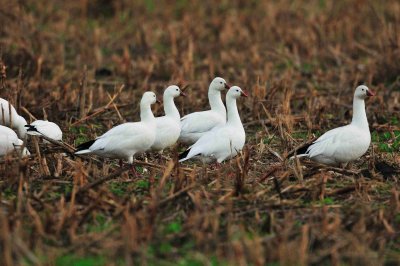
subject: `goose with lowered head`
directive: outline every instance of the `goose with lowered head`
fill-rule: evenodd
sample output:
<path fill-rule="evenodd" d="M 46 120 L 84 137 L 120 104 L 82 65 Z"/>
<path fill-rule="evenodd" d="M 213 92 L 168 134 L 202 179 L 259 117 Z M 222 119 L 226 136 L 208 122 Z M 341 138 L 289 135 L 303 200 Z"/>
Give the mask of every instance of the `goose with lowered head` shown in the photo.
<path fill-rule="evenodd" d="M 59 126 L 53 122 L 52 122 L 45 120 L 35 120 L 35 121 L 25 126 L 28 135 L 45 136 L 49 138 L 53 139 L 57 141 L 62 141 L 62 132 Z M 47 143 L 47 141 L 44 142 Z"/>

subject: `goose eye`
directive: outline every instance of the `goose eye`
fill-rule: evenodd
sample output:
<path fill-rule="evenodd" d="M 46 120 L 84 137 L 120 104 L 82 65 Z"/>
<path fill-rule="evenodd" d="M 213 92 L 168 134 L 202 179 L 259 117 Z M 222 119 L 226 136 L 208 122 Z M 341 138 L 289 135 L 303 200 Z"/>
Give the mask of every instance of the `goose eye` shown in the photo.
<path fill-rule="evenodd" d="M 223 84 L 223 82 L 220 82 L 220 84 Z"/>
<path fill-rule="evenodd" d="M 176 91 L 179 91 L 177 88 Z"/>

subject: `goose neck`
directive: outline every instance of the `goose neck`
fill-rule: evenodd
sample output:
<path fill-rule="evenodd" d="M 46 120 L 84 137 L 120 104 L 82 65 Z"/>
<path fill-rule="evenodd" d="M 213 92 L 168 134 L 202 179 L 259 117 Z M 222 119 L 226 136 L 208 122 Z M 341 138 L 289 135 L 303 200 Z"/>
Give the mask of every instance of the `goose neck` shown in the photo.
<path fill-rule="evenodd" d="M 361 99 L 354 97 L 353 104 L 353 115 L 351 124 L 364 128 L 369 128 L 365 108 L 365 103 L 363 99 Z"/>
<path fill-rule="evenodd" d="M 155 119 L 151 109 L 151 105 L 147 103 L 141 103 L 140 106 L 140 113 L 141 121 L 144 122 L 154 122 L 155 124 Z"/>
<path fill-rule="evenodd" d="M 172 118 L 177 120 L 178 122 L 180 119 L 180 115 L 178 110 L 174 102 L 174 98 L 170 96 L 164 96 L 163 99 L 164 105 L 164 109 L 165 115 Z"/>
<path fill-rule="evenodd" d="M 219 112 L 219 113 L 227 115 L 226 114 L 226 110 L 221 98 L 221 92 L 217 90 L 214 90 L 210 89 L 208 93 L 209 102 L 211 107 L 211 110 Z"/>
<path fill-rule="evenodd" d="M 227 107 L 227 124 L 232 125 L 242 125 L 240 117 L 238 111 L 237 106 L 236 99 L 231 97 L 227 97 L 226 101 Z"/>

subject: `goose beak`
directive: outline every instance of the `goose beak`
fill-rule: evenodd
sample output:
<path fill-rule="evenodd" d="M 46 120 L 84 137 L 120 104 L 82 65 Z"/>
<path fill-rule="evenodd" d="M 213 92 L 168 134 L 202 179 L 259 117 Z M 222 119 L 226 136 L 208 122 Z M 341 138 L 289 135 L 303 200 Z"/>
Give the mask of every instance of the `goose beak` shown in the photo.
<path fill-rule="evenodd" d="M 241 96 L 244 97 L 248 97 L 248 95 L 245 91 L 241 91 Z"/>
<path fill-rule="evenodd" d="M 375 96 L 375 94 L 372 90 L 368 89 L 366 93 L 367 93 L 367 96 L 372 97 L 370 96 Z"/>
<path fill-rule="evenodd" d="M 157 98 L 156 101 L 156 103 L 161 104 L 163 102 Z"/>
<path fill-rule="evenodd" d="M 224 85 L 225 89 L 230 89 L 230 87 L 226 82 Z"/>
<path fill-rule="evenodd" d="M 182 90 L 180 93 L 180 96 L 186 97 L 188 95 L 186 94 L 185 94 Z"/>

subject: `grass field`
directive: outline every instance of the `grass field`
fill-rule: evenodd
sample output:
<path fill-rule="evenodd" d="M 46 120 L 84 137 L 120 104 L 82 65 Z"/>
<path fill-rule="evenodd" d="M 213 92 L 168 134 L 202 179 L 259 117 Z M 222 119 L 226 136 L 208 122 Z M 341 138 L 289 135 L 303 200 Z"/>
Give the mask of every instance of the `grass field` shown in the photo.
<path fill-rule="evenodd" d="M 137 170 L 142 174 L 137 178 L 126 168 L 120 168 L 117 161 L 69 155 L 67 146 L 45 145 L 32 137 L 27 144 L 33 156 L 21 160 L 14 155 L 0 160 L 0 237 L 1 265 L 313 265 L 399 265 L 400 258 L 400 2 L 363 0 L 259 1 L 159 1 L 153 0 L 127 1 L 83 0 L 79 1 L 43 0 L 12 1 L 0 0 L 0 97 L 9 99 L 27 120 L 48 118 L 62 126 L 65 144 L 75 146 L 100 134 L 123 121 L 138 121 L 138 103 L 144 90 L 154 90 L 159 96 L 169 84 L 188 85 L 187 98 L 176 100 L 181 115 L 208 108 L 207 91 L 209 82 L 216 76 L 224 77 L 230 85 L 237 85 L 249 92 L 250 97 L 237 102 L 247 135 L 244 153 L 217 169 L 194 163 L 176 164 L 177 153 L 185 147 L 175 147 L 160 156 L 153 154 L 138 159 Z M 353 91 L 358 84 L 365 84 L 377 94 L 365 103 L 373 141 L 368 152 L 348 169 L 323 167 L 306 160 L 288 162 L 286 155 L 296 147 L 331 128 L 343 125 L 351 120 Z M 156 115 L 163 115 L 162 104 L 152 108 Z"/>

